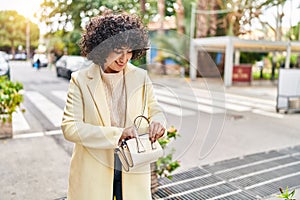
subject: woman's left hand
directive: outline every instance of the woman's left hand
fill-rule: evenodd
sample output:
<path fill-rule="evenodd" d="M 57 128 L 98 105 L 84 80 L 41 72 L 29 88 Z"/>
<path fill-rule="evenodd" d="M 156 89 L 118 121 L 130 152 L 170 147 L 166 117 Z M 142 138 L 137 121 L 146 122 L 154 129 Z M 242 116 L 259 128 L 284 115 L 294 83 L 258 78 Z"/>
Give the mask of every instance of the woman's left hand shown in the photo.
<path fill-rule="evenodd" d="M 152 143 L 156 141 L 156 140 L 164 135 L 165 129 L 162 125 L 162 124 L 158 122 L 152 121 L 149 127 L 149 137 Z"/>

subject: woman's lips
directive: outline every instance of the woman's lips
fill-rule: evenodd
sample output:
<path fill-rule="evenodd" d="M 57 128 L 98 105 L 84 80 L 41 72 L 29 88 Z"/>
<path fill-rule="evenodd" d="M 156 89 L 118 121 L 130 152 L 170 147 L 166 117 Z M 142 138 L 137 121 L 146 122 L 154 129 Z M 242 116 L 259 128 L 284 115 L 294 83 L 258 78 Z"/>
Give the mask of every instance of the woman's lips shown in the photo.
<path fill-rule="evenodd" d="M 120 63 L 116 62 L 117 65 L 121 67 L 125 66 L 126 63 Z"/>

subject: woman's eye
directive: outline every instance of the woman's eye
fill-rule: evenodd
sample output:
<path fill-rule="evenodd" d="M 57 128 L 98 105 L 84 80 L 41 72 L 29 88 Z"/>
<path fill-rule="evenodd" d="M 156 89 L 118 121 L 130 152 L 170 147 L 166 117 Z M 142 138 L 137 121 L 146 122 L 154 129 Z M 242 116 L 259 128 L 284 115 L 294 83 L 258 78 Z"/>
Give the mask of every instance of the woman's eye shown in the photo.
<path fill-rule="evenodd" d="M 121 54 L 123 52 L 121 51 L 115 50 L 114 52 L 117 54 Z"/>

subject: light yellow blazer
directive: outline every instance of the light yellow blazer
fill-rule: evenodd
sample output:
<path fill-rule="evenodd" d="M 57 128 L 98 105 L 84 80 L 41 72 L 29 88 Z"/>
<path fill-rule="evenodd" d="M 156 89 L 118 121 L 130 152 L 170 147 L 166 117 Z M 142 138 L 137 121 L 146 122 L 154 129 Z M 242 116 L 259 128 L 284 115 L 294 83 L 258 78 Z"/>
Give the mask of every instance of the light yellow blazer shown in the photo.
<path fill-rule="evenodd" d="M 71 163 L 69 179 L 68 196 L 68 200 L 111 200 L 113 191 L 114 157 L 114 149 L 117 145 L 124 128 L 112 127 L 110 120 L 110 114 L 100 73 L 100 69 L 98 65 L 92 64 L 89 68 L 73 73 L 70 82 L 66 106 L 64 112 L 62 123 L 62 129 L 65 139 L 75 143 Z M 165 118 L 153 94 L 153 87 L 146 71 L 129 64 L 125 69 L 125 84 L 127 95 L 127 102 L 126 127 L 132 126 L 135 117 L 142 114 L 143 107 L 146 105 L 144 115 L 149 117 L 150 121 L 158 121 L 165 125 Z M 122 172 L 123 200 L 151 200 L 150 181 L 150 166 L 146 165 L 128 173 Z M 144 102 L 144 93 L 146 91 L 146 102 Z M 146 127 L 146 124 L 141 125 Z"/>

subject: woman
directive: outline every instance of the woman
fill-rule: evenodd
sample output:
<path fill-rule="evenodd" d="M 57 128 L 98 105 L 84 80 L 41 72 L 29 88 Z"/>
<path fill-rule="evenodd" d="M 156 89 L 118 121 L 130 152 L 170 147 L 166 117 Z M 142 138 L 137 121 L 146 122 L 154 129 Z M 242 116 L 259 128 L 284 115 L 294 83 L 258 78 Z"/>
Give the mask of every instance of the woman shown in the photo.
<path fill-rule="evenodd" d="M 146 71 L 131 65 L 128 61 L 143 56 L 149 44 L 146 30 L 139 19 L 133 15 L 123 14 L 105 14 L 91 19 L 82 37 L 80 45 L 82 54 L 94 62 L 90 67 L 73 73 L 70 82 L 68 96 L 62 123 L 62 128 L 65 138 L 75 144 L 71 162 L 68 193 L 68 200 L 110 200 L 115 196 L 117 200 L 132 200 L 151 199 L 150 184 L 150 165 L 143 166 L 127 173 L 118 171 L 120 164 L 119 160 L 114 155 L 114 150 L 122 139 L 129 139 L 135 137 L 135 130 L 133 126 L 133 121 L 137 116 L 142 114 L 150 119 L 149 136 L 151 141 L 155 141 L 165 133 L 164 123 L 165 119 L 153 94 L 153 88 Z M 141 127 L 148 126 L 143 121 Z"/>

